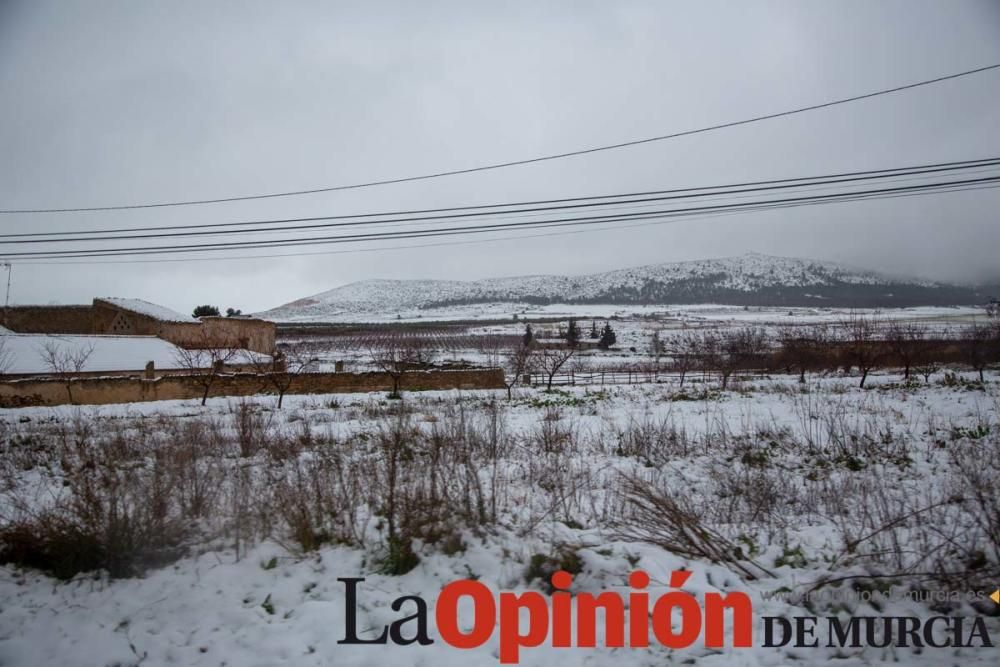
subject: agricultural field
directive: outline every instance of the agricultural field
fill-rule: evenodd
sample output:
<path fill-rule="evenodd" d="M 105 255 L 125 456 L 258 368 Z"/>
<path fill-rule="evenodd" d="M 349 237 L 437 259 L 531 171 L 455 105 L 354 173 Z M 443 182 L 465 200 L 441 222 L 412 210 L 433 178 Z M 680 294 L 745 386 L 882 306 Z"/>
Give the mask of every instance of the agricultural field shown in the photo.
<path fill-rule="evenodd" d="M 684 649 L 611 647 L 603 629 L 613 611 L 596 611 L 597 648 L 554 648 L 549 640 L 519 649 L 519 664 L 599 665 L 728 664 L 996 664 L 996 649 L 985 647 L 851 646 L 763 646 L 763 617 L 907 617 L 977 617 L 993 637 L 1000 636 L 1000 607 L 989 598 L 1000 579 L 1000 484 L 990 465 L 1000 457 L 1000 375 L 944 363 L 925 376 L 877 367 L 860 388 L 857 370 L 779 373 L 722 381 L 713 372 L 614 386 L 513 387 L 510 400 L 505 390 L 404 393 L 399 401 L 380 394 L 286 396 L 280 410 L 274 396 L 93 407 L 26 408 L 0 411 L 0 556 L 0 664 L 187 665 L 496 665 L 512 640 L 509 616 L 478 647 L 460 650 L 443 643 L 432 619 L 427 646 L 341 644 L 351 614 L 359 638 L 370 640 L 413 609 L 392 605 L 400 596 L 420 596 L 432 610 L 446 583 L 470 578 L 495 591 L 553 593 L 552 573 L 569 572 L 574 596 L 614 591 L 628 599 L 630 572 L 646 571 L 650 600 L 679 589 L 701 602 L 710 594 L 747 593 L 753 605 L 753 648 L 732 647 L 734 616 L 728 618 L 723 648 L 709 646 L 703 633 Z M 499 334 L 515 341 L 523 323 L 436 332 L 434 358 L 480 364 L 483 346 L 460 338 Z M 580 356 L 648 363 L 648 320 L 616 321 L 619 349 Z M 940 622 L 930 634 L 942 643 L 955 632 Z M 337 578 L 364 578 L 349 601 L 347 584 Z M 684 583 L 672 586 L 671 572 L 690 572 Z M 675 630 L 687 621 L 677 612 L 668 621 Z M 971 620 L 958 634 L 974 632 Z"/>
<path fill-rule="evenodd" d="M 498 363 L 497 348 L 516 346 L 528 326 L 538 340 L 557 341 L 562 339 L 571 318 L 580 328 L 583 345 L 566 370 L 646 371 L 661 349 L 658 368 L 667 370 L 676 339 L 706 331 L 721 332 L 750 328 L 760 331 L 774 347 L 783 331 L 824 327 L 835 332 L 852 318 L 875 323 L 884 330 L 894 325 L 913 327 L 925 337 L 958 338 L 969 326 L 984 326 L 991 321 L 980 307 L 929 307 L 876 310 L 872 309 L 743 307 L 715 305 L 661 307 L 574 306 L 552 305 L 527 310 L 512 319 L 482 321 L 456 319 L 468 313 L 455 308 L 440 315 L 454 318 L 449 321 L 412 320 L 324 325 L 279 324 L 278 348 L 312 362 L 311 369 L 333 371 L 339 361 L 345 371 L 366 371 L 380 368 L 374 359 L 381 343 L 388 338 L 415 343 L 429 362 L 444 367 L 484 366 Z M 608 350 L 597 350 L 593 346 L 606 323 L 613 327 L 617 340 Z M 499 316 L 505 312 L 489 310 L 486 315 Z"/>

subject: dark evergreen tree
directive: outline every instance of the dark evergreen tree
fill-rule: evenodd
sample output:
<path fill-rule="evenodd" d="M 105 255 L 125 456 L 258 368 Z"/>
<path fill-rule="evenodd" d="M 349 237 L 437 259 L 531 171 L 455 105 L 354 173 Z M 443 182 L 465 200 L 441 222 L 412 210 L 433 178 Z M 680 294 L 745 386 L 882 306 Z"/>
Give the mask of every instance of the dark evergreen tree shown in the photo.
<path fill-rule="evenodd" d="M 522 339 L 522 345 L 526 346 L 530 345 L 534 340 L 534 335 L 530 324 L 527 324 Z"/>
<path fill-rule="evenodd" d="M 216 316 L 221 316 L 218 307 L 210 305 L 200 305 L 195 308 L 193 312 L 193 317 Z"/>
<path fill-rule="evenodd" d="M 574 319 L 570 319 L 566 333 L 565 338 L 569 347 L 573 348 L 577 347 L 581 338 L 581 333 L 579 327 Z"/>
<path fill-rule="evenodd" d="M 597 328 L 596 321 L 592 321 L 592 327 L 590 333 L 590 338 L 595 340 L 600 338 L 600 334 Z"/>
<path fill-rule="evenodd" d="M 609 323 L 606 323 L 601 334 L 598 346 L 602 349 L 606 350 L 613 346 L 616 342 L 616 335 Z"/>

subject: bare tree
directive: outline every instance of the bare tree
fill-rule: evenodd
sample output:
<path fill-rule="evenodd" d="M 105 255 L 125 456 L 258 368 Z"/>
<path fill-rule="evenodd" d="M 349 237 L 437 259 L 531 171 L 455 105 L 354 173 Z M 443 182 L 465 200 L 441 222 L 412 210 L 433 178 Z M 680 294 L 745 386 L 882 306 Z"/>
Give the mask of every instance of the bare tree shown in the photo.
<path fill-rule="evenodd" d="M 529 338 L 527 342 L 523 336 L 515 336 L 489 335 L 481 338 L 479 342 L 479 348 L 486 358 L 487 364 L 492 368 L 503 368 L 508 401 L 512 399 L 512 390 L 522 379 L 524 375 L 528 370 L 535 348 Z"/>
<path fill-rule="evenodd" d="M 891 323 L 885 330 L 885 340 L 889 350 L 897 361 L 904 367 L 904 379 L 909 380 L 911 368 L 921 363 L 926 351 L 926 344 L 925 340 L 926 332 L 925 328 L 915 323 L 905 323 L 896 321 Z"/>
<path fill-rule="evenodd" d="M 223 341 L 221 347 L 218 341 L 209 338 L 203 331 L 201 343 L 205 345 L 197 348 L 185 348 L 177 347 L 174 353 L 175 360 L 195 382 L 202 389 L 201 405 L 205 405 L 212 387 L 219 376 L 224 372 L 226 364 L 231 362 L 239 355 L 245 353 L 237 341 Z"/>
<path fill-rule="evenodd" d="M 703 375 L 709 371 L 719 370 L 722 366 L 724 353 L 722 336 L 714 330 L 703 330 L 692 334 L 692 344 L 697 366 L 702 371 Z"/>
<path fill-rule="evenodd" d="M 777 339 L 781 349 L 779 355 L 780 367 L 797 370 L 799 374 L 799 383 L 805 383 L 807 371 L 818 367 L 823 363 L 828 339 L 828 332 L 824 326 L 806 327 L 798 325 L 787 325 L 778 329 Z"/>
<path fill-rule="evenodd" d="M 555 376 L 564 365 L 572 359 L 577 351 L 575 347 L 560 347 L 545 347 L 535 354 L 532 366 L 546 377 L 546 389 L 550 391 Z"/>
<path fill-rule="evenodd" d="M 978 372 L 980 382 L 984 382 L 984 371 L 990 362 L 996 359 L 1000 350 L 1000 324 L 982 324 L 974 322 L 961 331 L 960 337 L 963 355 L 967 363 L 973 370 Z"/>
<path fill-rule="evenodd" d="M 319 366 L 320 360 L 313 353 L 315 346 L 300 342 L 293 344 L 273 347 L 268 355 L 259 355 L 251 353 L 251 362 L 258 374 L 264 377 L 278 395 L 277 409 L 281 410 L 284 397 L 291 387 L 297 375 L 314 371 Z"/>
<path fill-rule="evenodd" d="M 388 397 L 393 398 L 400 398 L 400 384 L 403 376 L 407 371 L 427 366 L 433 359 L 433 352 L 427 344 L 426 340 L 418 336 L 390 333 L 371 338 L 367 343 L 368 354 L 374 366 L 388 375 L 392 381 L 392 390 Z"/>
<path fill-rule="evenodd" d="M 863 388 L 868 374 L 882 361 L 884 345 L 882 339 L 882 322 L 876 314 L 868 317 L 853 312 L 849 317 L 840 322 L 840 331 L 843 338 L 843 348 L 844 358 L 849 368 L 857 365 L 861 376 L 859 387 Z"/>
<path fill-rule="evenodd" d="M 65 384 L 70 405 L 74 403 L 72 392 L 72 378 L 82 372 L 95 349 L 93 343 L 76 345 L 69 341 L 61 343 L 53 338 L 43 343 L 39 351 L 42 361 L 49 371 L 61 378 Z"/>
<path fill-rule="evenodd" d="M 5 336 L 0 336 L 0 376 L 7 375 L 14 363 L 14 355 L 12 350 L 8 349 L 7 340 Z"/>
<path fill-rule="evenodd" d="M 721 339 L 721 353 L 719 357 L 719 365 L 722 375 L 722 390 L 726 389 L 729 379 L 734 371 L 742 369 L 750 369 L 762 365 L 769 346 L 767 334 L 764 330 L 758 327 L 744 327 L 725 334 Z"/>
<path fill-rule="evenodd" d="M 658 367 L 661 359 L 667 352 L 667 344 L 662 338 L 660 330 L 656 330 L 651 334 L 650 341 L 650 356 L 652 356 L 657 367 Z"/>
<path fill-rule="evenodd" d="M 914 365 L 914 371 L 920 374 L 924 379 L 926 384 L 929 384 L 931 375 L 941 367 L 941 363 L 933 359 L 932 354 L 928 354 L 924 355 L 921 355 L 921 359 Z"/>
<path fill-rule="evenodd" d="M 698 336 L 690 332 L 685 332 L 671 337 L 667 345 L 667 350 L 671 360 L 671 368 L 679 374 L 680 378 L 679 386 L 683 386 L 687 373 L 696 367 L 698 359 Z"/>
<path fill-rule="evenodd" d="M 483 355 L 486 367 L 497 368 L 501 366 L 501 360 L 505 352 L 511 344 L 512 338 L 510 337 L 498 334 L 485 334 L 485 335 L 474 337 L 474 347 L 479 353 Z"/>

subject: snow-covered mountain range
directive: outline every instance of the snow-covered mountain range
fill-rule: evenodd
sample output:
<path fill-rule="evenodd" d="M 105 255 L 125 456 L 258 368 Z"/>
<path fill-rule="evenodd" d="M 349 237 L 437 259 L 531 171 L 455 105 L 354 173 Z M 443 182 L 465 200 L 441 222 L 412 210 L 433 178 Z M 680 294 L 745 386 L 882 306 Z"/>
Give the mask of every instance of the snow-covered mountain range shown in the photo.
<path fill-rule="evenodd" d="M 278 321 L 341 321 L 346 315 L 391 314 L 487 303 L 538 304 L 681 304 L 704 303 L 771 306 L 894 307 L 929 305 L 969 305 L 986 302 L 993 295 L 991 290 L 899 277 L 853 269 L 835 263 L 750 253 L 736 257 L 658 264 L 581 276 L 538 275 L 466 281 L 434 280 L 368 280 L 356 282 L 279 306 L 257 315 Z"/>

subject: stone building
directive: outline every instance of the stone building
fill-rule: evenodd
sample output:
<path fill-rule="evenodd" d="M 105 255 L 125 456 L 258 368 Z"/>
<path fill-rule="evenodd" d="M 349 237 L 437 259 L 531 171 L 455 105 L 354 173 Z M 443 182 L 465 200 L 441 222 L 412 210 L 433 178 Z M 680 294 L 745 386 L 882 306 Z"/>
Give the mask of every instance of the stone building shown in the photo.
<path fill-rule="evenodd" d="M 239 348 L 267 354 L 273 351 L 275 342 L 275 323 L 248 317 L 209 317 L 198 319 L 143 300 L 106 297 L 94 299 L 92 305 L 42 306 L 12 306 L 3 310 L 2 325 L 14 333 L 35 334 L 141 336 L 155 336 L 181 347 L 190 349 Z"/>

